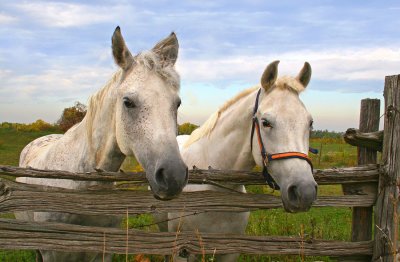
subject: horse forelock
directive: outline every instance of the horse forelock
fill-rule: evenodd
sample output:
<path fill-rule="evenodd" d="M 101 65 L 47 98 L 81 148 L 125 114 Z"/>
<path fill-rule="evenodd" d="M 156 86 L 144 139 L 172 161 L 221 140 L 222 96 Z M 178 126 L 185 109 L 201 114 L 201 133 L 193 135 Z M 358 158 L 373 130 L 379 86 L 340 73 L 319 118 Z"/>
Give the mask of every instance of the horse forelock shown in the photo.
<path fill-rule="evenodd" d="M 300 93 L 305 90 L 305 87 L 304 86 L 297 78 L 289 76 L 283 76 L 281 77 L 280 77 L 276 80 L 275 85 L 276 88 L 284 89 L 288 89 L 295 92 L 299 94 Z"/>
<path fill-rule="evenodd" d="M 180 85 L 180 79 L 179 75 L 172 64 L 166 64 L 161 61 L 158 56 L 154 52 L 150 50 L 151 51 L 145 51 L 138 54 L 134 59 L 135 63 L 142 65 L 146 69 L 150 71 L 154 71 L 155 72 L 166 81 L 168 85 L 176 91 L 179 91 Z"/>

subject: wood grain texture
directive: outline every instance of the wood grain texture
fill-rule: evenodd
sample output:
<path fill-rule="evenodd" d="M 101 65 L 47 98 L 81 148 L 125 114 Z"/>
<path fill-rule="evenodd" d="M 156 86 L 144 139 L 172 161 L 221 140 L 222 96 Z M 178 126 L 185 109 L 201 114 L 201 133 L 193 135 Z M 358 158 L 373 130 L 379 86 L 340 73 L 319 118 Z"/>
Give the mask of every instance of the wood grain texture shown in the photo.
<path fill-rule="evenodd" d="M 16 167 L 12 166 L 4 166 L 0 165 L 0 176 L 23 177 L 49 178 L 72 179 L 82 181 L 123 182 L 129 181 L 131 184 L 142 185 L 147 185 L 148 183 L 144 172 L 110 172 L 106 171 L 81 173 L 75 173 L 64 171 L 41 170 L 37 169 Z M 335 168 L 319 170 L 314 170 L 314 175 L 315 179 L 318 184 L 350 184 L 362 182 L 378 182 L 379 173 L 381 172 L 379 165 L 366 165 L 357 167 L 339 168 Z M 189 171 L 189 183 L 197 184 L 218 183 L 234 184 L 255 185 L 264 185 L 266 184 L 261 172 L 220 170 L 207 170 L 195 169 Z"/>
<path fill-rule="evenodd" d="M 371 133 L 364 133 L 367 132 L 379 131 L 380 105 L 380 99 L 361 99 L 360 115 L 359 130 L 352 129 L 348 129 L 344 137 L 346 142 L 355 144 L 358 146 L 357 151 L 358 165 L 373 164 L 377 163 L 377 150 L 382 150 L 383 134 L 375 140 L 371 139 Z M 373 207 L 355 207 L 352 208 L 352 231 L 351 240 L 355 242 L 358 241 L 367 241 L 372 239 L 372 227 Z M 354 192 L 361 192 L 364 194 L 369 194 L 376 195 L 377 187 L 377 183 L 358 183 L 360 184 L 348 185 L 342 185 L 344 194 L 349 195 L 354 194 Z M 370 261 L 371 257 L 362 256 L 364 257 L 353 257 L 352 260 L 361 261 Z"/>
<path fill-rule="evenodd" d="M 395 261 L 396 255 L 399 252 L 397 234 L 398 228 L 398 216 L 400 181 L 400 75 L 395 75 L 385 77 L 385 87 L 384 91 L 385 105 L 384 137 L 383 150 L 383 162 L 385 167 L 384 171 L 380 176 L 378 197 L 375 210 L 375 242 L 373 256 L 373 261 L 379 261 L 390 262 Z"/>
<path fill-rule="evenodd" d="M 383 134 L 384 134 L 383 130 L 374 132 L 362 132 L 358 129 L 351 128 L 347 129 L 344 135 L 344 140 L 350 145 L 362 147 L 370 149 L 377 151 L 382 152 L 383 140 Z"/>
<path fill-rule="evenodd" d="M 202 191 L 194 192 L 185 192 L 178 198 L 168 201 L 164 201 L 156 200 L 150 191 L 107 190 L 101 189 L 95 189 L 86 191 L 55 188 L 43 186 L 18 183 L 0 178 L 0 213 L 5 213 L 19 211 L 46 211 L 63 212 L 79 214 L 98 215 L 124 215 L 128 209 L 130 214 L 135 214 L 178 211 L 195 212 L 228 211 L 239 212 L 282 207 L 282 202 L 280 198 L 271 195 L 261 194 L 247 194 L 231 192 Z M 361 206 L 373 206 L 376 196 L 351 195 L 349 196 L 322 196 L 317 199 L 313 206 L 317 207 L 336 206 L 342 207 Z"/>
<path fill-rule="evenodd" d="M 216 234 L 196 232 L 160 232 L 154 233 L 131 229 L 128 233 L 129 244 L 128 253 L 138 253 L 166 255 L 183 251 L 194 254 L 214 254 L 239 253 L 277 255 L 289 254 L 294 255 L 333 256 L 362 255 L 370 255 L 372 251 L 372 241 L 358 242 L 324 241 L 326 240 L 304 239 L 297 237 L 265 237 L 224 234 Z M 80 226 L 76 225 L 68 225 L 57 223 L 40 223 L 6 219 L 0 219 L 0 249 L 41 249 L 65 251 L 66 247 L 70 252 L 87 251 L 113 253 L 126 254 L 126 230 L 122 229 Z"/>

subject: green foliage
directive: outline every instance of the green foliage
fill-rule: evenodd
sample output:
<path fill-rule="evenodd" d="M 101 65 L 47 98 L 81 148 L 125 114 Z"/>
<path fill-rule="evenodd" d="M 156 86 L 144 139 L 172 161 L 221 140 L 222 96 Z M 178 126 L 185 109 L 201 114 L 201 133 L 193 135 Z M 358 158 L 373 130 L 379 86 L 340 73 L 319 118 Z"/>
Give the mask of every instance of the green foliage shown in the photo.
<path fill-rule="evenodd" d="M 32 132 L 47 131 L 58 132 L 59 130 L 57 125 L 55 125 L 48 123 L 41 119 L 39 119 L 34 122 L 29 124 L 15 123 L 6 122 L 0 123 L 0 129 L 5 130 L 14 130 L 20 132 Z"/>
<path fill-rule="evenodd" d="M 28 131 L 30 132 L 18 131 L 13 128 L 6 129 L 4 128 L 0 128 L 0 140 L 2 143 L 0 146 L 0 165 L 11 165 L 18 166 L 19 158 L 20 153 L 25 146 L 36 138 L 41 137 L 46 135 L 60 132 L 59 130 L 55 132 L 51 131 Z"/>
<path fill-rule="evenodd" d="M 318 155 L 309 154 L 313 162 L 315 168 L 328 168 L 337 167 L 356 166 L 357 156 L 357 148 L 348 144 L 344 142 L 343 138 L 311 138 L 310 141 L 310 146 L 319 150 Z"/>
<path fill-rule="evenodd" d="M 78 123 L 81 122 L 85 115 L 86 115 L 87 109 L 85 105 L 79 102 L 75 102 L 75 105 L 64 109 L 62 114 L 60 118 L 57 122 L 57 123 L 62 131 L 65 132 L 73 126 Z"/>
<path fill-rule="evenodd" d="M 187 123 L 182 124 L 178 126 L 178 135 L 190 135 L 193 131 L 199 127 L 199 126 L 187 122 Z"/>
<path fill-rule="evenodd" d="M 36 261 L 36 256 L 35 251 L 30 251 L 12 250 L 7 250 L 3 251 L 0 251 L 0 261 L 5 262 L 32 262 Z"/>
<path fill-rule="evenodd" d="M 311 138 L 342 138 L 343 136 L 343 132 L 339 132 L 324 130 L 312 130 L 311 133 Z"/>

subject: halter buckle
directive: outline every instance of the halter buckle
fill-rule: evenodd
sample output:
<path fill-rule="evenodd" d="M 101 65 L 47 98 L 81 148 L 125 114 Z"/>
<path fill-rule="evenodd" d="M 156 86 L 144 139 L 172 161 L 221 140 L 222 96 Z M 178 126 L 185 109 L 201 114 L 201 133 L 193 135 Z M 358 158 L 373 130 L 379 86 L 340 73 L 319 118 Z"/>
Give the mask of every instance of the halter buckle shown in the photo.
<path fill-rule="evenodd" d="M 266 156 L 263 160 L 263 163 L 266 168 L 269 164 L 268 156 L 267 158 Z"/>

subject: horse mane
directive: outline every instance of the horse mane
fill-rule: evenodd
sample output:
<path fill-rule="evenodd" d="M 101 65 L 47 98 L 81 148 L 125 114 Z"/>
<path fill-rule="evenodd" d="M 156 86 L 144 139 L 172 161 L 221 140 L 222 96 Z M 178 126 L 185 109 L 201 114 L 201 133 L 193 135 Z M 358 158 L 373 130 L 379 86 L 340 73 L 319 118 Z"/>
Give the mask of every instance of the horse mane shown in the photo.
<path fill-rule="evenodd" d="M 205 123 L 195 130 L 192 133 L 184 145 L 184 148 L 186 148 L 198 140 L 205 136 L 209 136 L 215 127 L 221 114 L 242 98 L 247 96 L 256 90 L 260 88 L 259 86 L 255 86 L 242 91 L 234 97 L 225 102 L 219 109 L 219 110 L 213 113 L 208 119 Z"/>
<path fill-rule="evenodd" d="M 192 132 L 192 133 L 184 145 L 184 149 L 188 147 L 195 142 L 202 138 L 206 136 L 210 136 L 216 125 L 221 115 L 225 111 L 241 99 L 247 96 L 256 90 L 262 87 L 258 85 L 247 89 L 242 91 L 234 97 L 225 102 L 221 107 L 208 118 L 205 123 Z M 305 90 L 305 88 L 300 82 L 297 78 L 292 77 L 288 76 L 283 76 L 278 78 L 275 83 L 271 90 L 277 88 L 290 90 L 295 92 L 298 94 Z"/>

